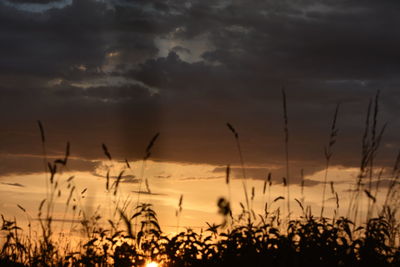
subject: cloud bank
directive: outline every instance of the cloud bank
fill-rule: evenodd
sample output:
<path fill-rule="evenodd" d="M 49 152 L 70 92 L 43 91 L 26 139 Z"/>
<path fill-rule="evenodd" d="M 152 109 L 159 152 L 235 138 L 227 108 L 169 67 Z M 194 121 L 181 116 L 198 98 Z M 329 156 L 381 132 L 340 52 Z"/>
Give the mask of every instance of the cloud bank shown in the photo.
<path fill-rule="evenodd" d="M 0 1 L 0 152 L 7 154 L 41 154 L 41 146 L 36 120 L 40 119 L 45 126 L 50 153 L 62 153 L 66 140 L 71 142 L 73 155 L 89 161 L 103 157 L 100 145 L 106 142 L 115 158 L 141 159 L 148 142 L 156 132 L 161 132 L 159 141 L 154 148 L 153 157 L 158 160 L 222 165 L 239 163 L 233 137 L 224 124 L 229 121 L 239 131 L 246 164 L 283 167 L 284 147 L 281 88 L 286 87 L 290 137 L 290 156 L 293 172 L 298 173 L 301 168 L 313 172 L 324 168 L 323 148 L 327 143 L 332 118 L 336 103 L 341 103 L 338 121 L 339 135 L 331 163 L 348 167 L 358 166 L 365 115 L 369 99 L 380 89 L 379 126 L 387 121 L 389 126 L 379 151 L 377 165 L 391 167 L 399 147 L 398 134 L 398 105 L 400 98 L 398 73 L 400 69 L 400 35 L 397 29 L 400 24 L 398 1 L 320 1 L 316 0 L 294 1 L 225 1 L 221 0 L 191 1 L 110 1 L 77 0 L 56 5 L 50 1 L 39 1 L 45 8 L 38 10 L 28 5 L 33 1 Z"/>

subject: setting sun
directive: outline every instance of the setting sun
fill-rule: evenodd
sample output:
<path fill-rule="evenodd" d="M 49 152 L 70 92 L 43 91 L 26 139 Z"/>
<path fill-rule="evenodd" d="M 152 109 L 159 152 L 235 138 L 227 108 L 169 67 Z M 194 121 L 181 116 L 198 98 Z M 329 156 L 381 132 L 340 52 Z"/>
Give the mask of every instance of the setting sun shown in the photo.
<path fill-rule="evenodd" d="M 150 262 L 146 264 L 146 267 L 157 267 L 160 265 L 158 263 L 154 262 Z"/>

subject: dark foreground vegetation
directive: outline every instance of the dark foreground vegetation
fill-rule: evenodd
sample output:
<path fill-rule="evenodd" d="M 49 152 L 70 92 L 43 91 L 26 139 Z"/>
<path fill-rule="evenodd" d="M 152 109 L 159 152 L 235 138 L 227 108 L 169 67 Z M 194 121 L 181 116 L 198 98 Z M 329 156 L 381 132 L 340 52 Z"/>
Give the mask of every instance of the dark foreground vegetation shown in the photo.
<path fill-rule="evenodd" d="M 399 225 L 397 218 L 398 200 L 399 156 L 396 160 L 390 175 L 391 182 L 381 206 L 377 205 L 379 185 L 383 171 L 374 170 L 374 159 L 385 127 L 380 132 L 377 128 L 378 94 L 375 99 L 375 107 L 372 101 L 369 106 L 362 146 L 360 173 L 354 184 L 353 195 L 348 208 L 347 217 L 338 217 L 339 198 L 332 185 L 332 192 L 336 197 L 337 207 L 328 219 L 324 214 L 327 178 L 330 160 L 337 133 L 336 123 L 338 107 L 335 112 L 325 156 L 327 166 L 323 191 L 321 212 L 316 216 L 311 212 L 311 208 L 304 203 L 304 199 L 295 199 L 297 207 L 303 214 L 295 219 L 291 218 L 289 171 L 282 184 L 287 188 L 287 196 L 281 196 L 266 204 L 263 214 L 255 214 L 250 205 L 254 197 L 254 190 L 249 195 L 246 186 L 245 168 L 240 148 L 239 135 L 231 124 L 227 124 L 235 139 L 243 172 L 243 187 L 246 200 L 239 215 L 232 215 L 229 200 L 224 198 L 218 200 L 219 211 L 225 222 L 219 225 L 209 224 L 201 231 L 186 230 L 172 235 L 161 231 L 156 214 L 150 203 L 141 203 L 140 198 L 142 180 L 146 187 L 146 192 L 151 193 L 148 183 L 143 174 L 143 169 L 137 197 L 132 205 L 127 205 L 132 199 L 119 199 L 119 186 L 125 170 L 131 167 L 126 160 L 126 168 L 113 178 L 107 172 L 105 189 L 114 206 L 114 217 L 109 219 L 96 214 L 90 216 L 86 214 L 79 201 L 83 192 L 78 192 L 71 177 L 64 182 L 69 191 L 65 200 L 66 209 L 73 213 L 83 235 L 78 246 L 67 246 L 68 240 L 60 240 L 57 234 L 53 232 L 53 212 L 55 198 L 59 197 L 61 182 L 56 173 L 67 164 L 69 153 L 69 143 L 66 149 L 65 157 L 48 163 L 48 172 L 49 176 L 47 197 L 40 203 L 37 216 L 41 234 L 37 238 L 32 237 L 31 220 L 27 229 L 21 229 L 15 220 L 2 215 L 1 232 L 4 236 L 0 249 L 0 266 L 157 266 L 205 266 L 385 266 L 400 266 Z M 286 164 L 289 165 L 288 141 L 288 118 L 284 93 L 284 121 Z M 270 210 L 270 204 L 279 201 L 287 201 L 287 215 L 282 216 L 280 209 Z M 367 216 L 360 220 L 359 205 L 361 197 L 368 202 Z M 157 133 L 146 148 L 143 163 L 150 157 L 152 148 L 158 136 Z M 46 141 L 42 124 L 38 122 L 44 149 Z M 108 160 L 112 160 L 111 154 L 104 143 L 102 149 Z M 272 184 L 269 175 L 264 184 L 263 194 Z M 179 228 L 179 217 L 182 210 L 182 196 L 176 214 Z M 226 183 L 229 188 L 230 181 L 230 169 L 228 165 L 226 175 Z M 22 206 L 18 207 L 28 214 Z"/>
<path fill-rule="evenodd" d="M 203 233 L 198 233 L 188 230 L 171 237 L 166 236 L 159 230 L 151 209 L 147 207 L 144 211 L 149 220 L 142 222 L 142 230 L 136 234 L 132 234 L 127 231 L 117 231 L 113 234 L 109 231 L 95 228 L 91 234 L 91 239 L 80 247 L 78 251 L 63 252 L 58 250 L 57 245 L 48 240 L 44 239 L 32 244 L 29 240 L 25 240 L 19 237 L 15 222 L 4 221 L 2 230 L 7 232 L 7 242 L 3 246 L 1 253 L 1 262 L 3 266 L 106 266 L 110 265 L 119 266 L 144 266 L 149 262 L 156 262 L 163 266 L 400 266 L 400 252 L 398 247 L 391 247 L 393 227 L 383 218 L 370 219 L 365 226 L 354 229 L 352 222 L 345 219 L 339 219 L 334 221 L 324 220 L 318 220 L 310 216 L 291 221 L 286 231 L 282 233 L 279 226 L 274 225 L 274 221 L 257 224 L 251 222 L 229 227 L 224 231 L 220 231 L 218 226 L 212 225 Z"/>

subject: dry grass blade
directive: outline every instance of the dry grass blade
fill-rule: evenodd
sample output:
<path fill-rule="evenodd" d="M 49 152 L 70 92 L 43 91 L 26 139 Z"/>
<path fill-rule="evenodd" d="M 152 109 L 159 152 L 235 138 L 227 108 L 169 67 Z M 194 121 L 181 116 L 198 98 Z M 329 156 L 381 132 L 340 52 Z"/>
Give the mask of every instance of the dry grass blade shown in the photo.
<path fill-rule="evenodd" d="M 348 218 L 352 212 L 355 218 L 357 218 L 358 210 L 357 204 L 359 199 L 360 194 L 362 185 L 362 180 L 364 179 L 366 170 L 372 150 L 371 145 L 369 141 L 370 125 L 371 110 L 372 104 L 372 99 L 369 99 L 366 116 L 365 120 L 365 124 L 364 131 L 362 139 L 362 150 L 361 157 L 359 174 L 357 180 L 355 189 L 351 195 L 350 202 L 348 206 L 348 210 L 347 214 Z"/>
<path fill-rule="evenodd" d="M 103 151 L 106 157 L 110 160 L 112 160 L 111 154 L 110 154 L 108 149 L 106 145 L 103 143 L 102 146 Z"/>
<path fill-rule="evenodd" d="M 285 143 L 285 151 L 286 171 L 286 179 L 284 179 L 284 183 L 286 184 L 286 180 L 287 178 L 287 183 L 290 184 L 290 180 L 289 159 L 289 136 L 288 121 L 287 102 L 286 97 L 286 93 L 284 88 L 282 88 L 282 92 L 283 110 L 284 127 Z M 288 184 L 287 189 L 287 207 L 288 217 L 290 221 L 290 216 L 291 212 L 290 207 L 290 188 Z"/>
<path fill-rule="evenodd" d="M 280 196 L 276 198 L 272 201 L 272 203 L 276 202 L 280 200 L 284 200 L 285 198 L 282 196 Z"/>
<path fill-rule="evenodd" d="M 299 201 L 296 197 L 295 200 L 298 204 L 304 213 L 304 208 L 301 202 L 302 201 Z"/>
<path fill-rule="evenodd" d="M 42 143 L 45 143 L 45 135 L 44 128 L 41 121 L 39 120 L 37 121 L 41 136 L 41 139 Z"/>
<path fill-rule="evenodd" d="M 72 197 L 73 193 L 75 189 L 75 186 L 73 186 L 70 191 L 70 193 L 66 203 L 66 206 L 69 206 L 70 201 Z"/>
<path fill-rule="evenodd" d="M 338 131 L 336 125 L 340 104 L 337 104 L 335 110 L 332 122 L 331 127 L 328 144 L 324 149 L 326 165 L 325 168 L 324 182 L 323 186 L 322 201 L 320 217 L 323 217 L 324 207 L 325 209 L 326 191 L 327 181 L 328 177 L 328 173 L 330 165 L 330 161 L 332 156 L 332 151 L 333 147 L 336 142 L 336 139 Z M 331 184 L 332 195 L 333 193 L 333 185 Z"/>
<path fill-rule="evenodd" d="M 134 238 L 133 232 L 132 230 L 132 226 L 130 221 L 124 213 L 123 210 L 122 210 L 118 208 L 119 213 L 125 224 L 127 228 L 128 237 L 130 238 Z"/>
<path fill-rule="evenodd" d="M 144 158 L 143 157 L 144 161 L 145 161 L 150 158 L 151 154 L 151 152 L 146 152 Z"/>
<path fill-rule="evenodd" d="M 46 201 L 46 199 L 43 199 L 40 203 L 38 210 L 39 212 L 39 218 L 41 216 L 41 212 L 44 204 Z"/>
<path fill-rule="evenodd" d="M 52 165 L 50 164 L 52 163 L 48 163 L 48 167 L 50 172 L 50 182 L 52 185 L 54 181 L 54 177 L 57 171 L 57 166 L 56 164 Z"/>
<path fill-rule="evenodd" d="M 183 194 L 180 195 L 178 206 L 179 208 L 180 213 L 182 210 L 183 198 Z"/>
<path fill-rule="evenodd" d="M 175 212 L 175 216 L 177 217 L 177 222 L 176 231 L 179 232 L 180 216 L 182 212 L 183 206 L 183 194 L 181 194 L 179 200 L 178 204 L 178 208 Z"/>
<path fill-rule="evenodd" d="M 374 163 L 377 151 L 380 145 L 381 139 L 386 128 L 387 124 L 387 123 L 384 124 L 381 129 L 378 135 L 377 135 L 376 131 L 378 122 L 379 102 L 379 97 L 380 93 L 379 89 L 376 94 L 374 102 L 374 106 L 373 123 L 371 129 L 371 138 L 370 143 L 371 143 L 369 156 L 367 162 L 368 164 L 369 162 L 369 173 L 368 192 L 369 192 L 371 196 L 374 170 Z M 368 200 L 368 205 L 367 220 L 370 217 L 372 212 L 373 206 L 377 199 L 373 200 L 375 199 L 369 197 L 369 199 L 373 201 L 372 204 Z"/>
<path fill-rule="evenodd" d="M 369 192 L 366 188 L 364 191 L 365 193 L 368 197 L 369 198 L 374 202 L 376 202 L 376 198 L 370 193 L 370 190 Z"/>
<path fill-rule="evenodd" d="M 67 142 L 65 155 L 63 164 L 66 165 L 70 154 L 70 144 L 71 143 Z"/>
<path fill-rule="evenodd" d="M 70 153 L 70 144 L 71 143 L 67 142 L 65 155 L 64 158 L 65 159 L 58 159 L 53 162 L 55 163 L 61 164 L 65 166 L 66 166 Z"/>
<path fill-rule="evenodd" d="M 25 207 L 24 209 L 21 205 L 17 204 L 17 207 L 23 211 L 24 212 L 26 212 Z"/>
<path fill-rule="evenodd" d="M 365 123 L 365 127 L 363 136 L 362 141 L 362 154 L 360 168 L 360 179 L 362 179 L 364 174 L 365 168 L 367 164 L 370 153 L 370 144 L 368 139 L 369 135 L 370 121 L 370 117 L 372 102 L 372 100 L 370 99 L 367 110 L 367 113 Z"/>
<path fill-rule="evenodd" d="M 151 191 L 149 185 L 148 179 L 146 177 L 145 182 L 145 184 L 147 192 L 147 193 L 151 194 Z"/>
<path fill-rule="evenodd" d="M 399 168 L 400 160 L 400 150 L 399 150 L 396 158 L 395 163 L 393 167 L 392 174 L 392 176 L 395 176 Z"/>
<path fill-rule="evenodd" d="M 244 192 L 246 203 L 248 210 L 250 210 L 250 204 L 247 190 L 246 177 L 246 173 L 243 156 L 240 144 L 239 137 L 238 133 L 230 123 L 225 124 L 227 125 L 230 130 L 234 135 L 236 143 L 239 156 L 241 165 L 242 173 L 242 184 Z"/>
<path fill-rule="evenodd" d="M 226 184 L 229 184 L 230 182 L 230 166 L 228 163 L 226 170 Z"/>
<path fill-rule="evenodd" d="M 237 138 L 239 137 L 238 133 L 235 129 L 230 123 L 226 123 L 227 126 L 234 135 L 236 139 Z"/>
<path fill-rule="evenodd" d="M 374 108 L 373 121 L 371 129 L 371 139 L 370 141 L 371 147 L 370 146 L 371 151 L 370 151 L 368 160 L 369 164 L 369 191 L 371 191 L 372 181 L 373 170 L 374 166 L 374 162 L 375 154 L 379 146 L 381 135 L 382 137 L 385 127 L 386 129 L 386 123 L 383 127 L 381 131 L 377 137 L 376 133 L 378 116 L 379 108 L 379 99 L 380 91 L 378 90 L 375 97 L 374 102 Z"/>
<path fill-rule="evenodd" d="M 400 149 L 396 158 L 394 166 L 392 172 L 392 177 L 386 195 L 384 206 L 387 206 L 390 196 L 394 189 L 396 184 L 399 177 L 399 171 L 400 153 Z M 378 192 L 378 189 L 377 190 Z"/>
<path fill-rule="evenodd" d="M 375 192 L 374 197 L 376 198 L 379 191 L 379 189 L 381 181 L 382 176 L 385 168 L 383 166 L 380 170 L 379 175 L 378 173 L 378 177 L 375 187 Z"/>
<path fill-rule="evenodd" d="M 380 145 L 380 143 L 382 139 L 384 133 L 386 129 L 388 124 L 386 123 L 385 122 L 381 129 L 376 139 L 375 148 L 374 147 L 374 152 L 376 152 L 376 151 Z"/>
<path fill-rule="evenodd" d="M 285 139 L 286 144 L 289 140 L 288 122 L 287 106 L 286 95 L 285 91 L 286 90 L 282 89 L 283 108 L 284 127 Z"/>
<path fill-rule="evenodd" d="M 109 177 L 110 172 L 108 169 L 106 176 L 106 190 L 108 191 L 109 190 L 109 186 L 110 176 Z"/>
<path fill-rule="evenodd" d="M 267 181 L 268 180 L 264 180 L 263 187 L 263 195 L 266 193 Z"/>
<path fill-rule="evenodd" d="M 130 170 L 131 167 L 128 160 L 126 158 L 125 161 L 127 168 L 129 168 Z"/>
<path fill-rule="evenodd" d="M 156 133 L 150 141 L 146 149 L 146 152 L 149 153 L 150 153 L 151 149 L 154 145 L 155 141 L 156 141 L 160 134 L 161 133 Z"/>
<path fill-rule="evenodd" d="M 115 195 L 116 195 L 118 188 L 119 185 L 124 172 L 123 169 L 119 174 L 115 183 L 114 194 Z"/>
<path fill-rule="evenodd" d="M 374 108 L 373 123 L 371 131 L 371 139 L 372 147 L 374 147 L 376 139 L 376 132 L 377 124 L 377 120 L 379 109 L 379 99 L 380 91 L 378 90 L 375 97 L 374 102 Z"/>
<path fill-rule="evenodd" d="M 339 202 L 339 197 L 337 192 L 335 192 L 336 204 L 337 209 L 340 207 Z"/>

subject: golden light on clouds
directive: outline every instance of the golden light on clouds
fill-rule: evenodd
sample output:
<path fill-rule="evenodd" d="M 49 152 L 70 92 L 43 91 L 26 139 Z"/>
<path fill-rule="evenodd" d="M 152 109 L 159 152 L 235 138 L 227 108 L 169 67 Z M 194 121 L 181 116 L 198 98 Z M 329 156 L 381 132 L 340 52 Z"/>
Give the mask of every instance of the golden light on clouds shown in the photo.
<path fill-rule="evenodd" d="M 85 70 L 86 72 L 87 68 L 85 65 L 81 64 L 74 67 L 79 70 L 84 72 Z"/>
<path fill-rule="evenodd" d="M 105 55 L 108 57 L 115 57 L 119 55 L 120 53 L 117 51 L 113 51 L 108 53 Z"/>
<path fill-rule="evenodd" d="M 183 195 L 182 212 L 179 219 L 179 226 L 181 230 L 189 226 L 195 229 L 199 229 L 206 226 L 206 222 L 218 222 L 223 219 L 218 215 L 217 200 L 221 197 L 230 198 L 233 213 L 237 214 L 241 212 L 240 202 L 244 202 L 243 188 L 240 179 L 232 178 L 228 186 L 225 181 L 225 174 L 221 166 L 202 164 L 186 164 L 150 161 L 145 166 L 143 178 L 148 180 L 148 185 L 151 190 L 151 194 L 141 194 L 141 201 L 152 203 L 157 214 L 162 230 L 166 232 L 172 232 L 177 230 L 178 219 L 175 214 L 180 196 Z M 110 168 L 110 185 L 116 180 L 119 172 L 124 168 L 125 171 L 118 190 L 120 199 L 133 200 L 133 206 L 136 202 L 141 174 L 142 161 L 136 162 L 130 162 L 131 168 L 126 169 L 123 162 L 101 163 L 95 172 L 66 172 L 60 175 L 60 181 L 61 197 L 57 198 L 54 213 L 55 221 L 63 219 L 72 219 L 71 214 L 64 214 L 65 200 L 68 196 L 67 179 L 74 175 L 73 182 L 77 192 L 85 192 L 79 203 L 87 214 L 92 214 L 97 210 L 103 216 L 102 220 L 106 222 L 112 208 L 113 192 L 107 192 L 105 185 L 107 168 Z M 1 178 L 0 189 L 4 201 L 0 205 L 0 210 L 7 214 L 14 212 L 17 205 L 23 206 L 29 214 L 34 214 L 39 204 L 46 195 L 44 174 L 5 176 Z M 271 189 L 263 190 L 264 180 L 258 179 L 247 179 L 249 193 L 254 187 L 254 197 L 252 201 L 252 206 L 256 214 L 263 214 L 266 201 L 270 203 L 268 208 L 273 209 L 280 208 L 285 209 L 284 205 L 285 201 L 272 201 L 280 196 L 285 196 L 285 189 L 278 177 L 274 177 Z M 305 177 L 306 181 L 303 195 L 299 184 L 293 184 L 291 188 L 293 198 L 302 199 L 314 210 L 318 210 L 320 205 L 322 184 L 321 183 L 323 171 Z M 350 183 L 358 169 L 341 168 L 332 167 L 328 180 L 335 182 L 334 187 L 340 197 L 340 205 L 345 207 L 349 196 Z M 326 212 L 333 211 L 336 202 L 333 194 L 327 195 Z M 293 200 L 294 214 L 301 214 L 301 210 Z M 24 214 L 18 211 L 17 215 L 18 219 L 25 220 Z M 12 182 L 23 185 L 23 187 L 8 185 Z M 142 182 L 141 192 L 146 191 L 146 188 Z M 347 212 L 344 208 L 339 212 Z"/>
<path fill-rule="evenodd" d="M 157 267 L 160 265 L 158 263 L 154 262 L 150 262 L 146 264 L 146 267 Z"/>

